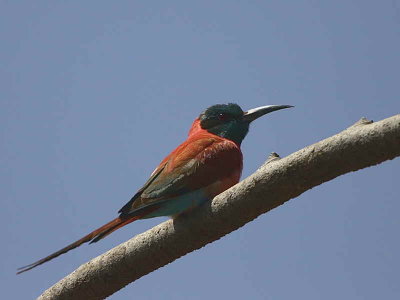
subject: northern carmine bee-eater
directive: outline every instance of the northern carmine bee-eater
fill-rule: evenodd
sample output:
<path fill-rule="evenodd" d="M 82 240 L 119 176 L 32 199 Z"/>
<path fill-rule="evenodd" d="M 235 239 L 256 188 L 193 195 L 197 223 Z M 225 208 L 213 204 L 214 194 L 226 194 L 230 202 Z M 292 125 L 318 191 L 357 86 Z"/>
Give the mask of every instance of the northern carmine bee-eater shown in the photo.
<path fill-rule="evenodd" d="M 167 156 L 153 172 L 145 184 L 119 211 L 119 216 L 113 220 L 60 250 L 48 256 L 29 265 L 19 268 L 18 274 L 27 271 L 87 242 L 93 243 L 102 239 L 116 230 L 136 220 L 164 216 L 175 216 L 194 208 L 209 200 L 239 182 L 243 164 L 240 146 L 242 141 L 248 133 L 250 123 L 265 114 L 278 110 L 293 107 L 289 105 L 270 105 L 251 109 L 245 112 L 236 103 L 214 105 L 206 109 L 193 123 L 186 140 Z"/>

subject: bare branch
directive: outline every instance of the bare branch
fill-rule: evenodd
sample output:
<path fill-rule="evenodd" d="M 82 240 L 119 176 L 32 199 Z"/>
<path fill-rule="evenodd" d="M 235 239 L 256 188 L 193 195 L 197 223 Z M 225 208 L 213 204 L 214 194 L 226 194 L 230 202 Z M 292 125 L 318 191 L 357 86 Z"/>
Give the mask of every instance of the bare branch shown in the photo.
<path fill-rule="evenodd" d="M 253 174 L 227 191 L 219 195 L 211 202 L 190 214 L 163 223 L 133 238 L 85 264 L 44 292 L 38 299 L 103 299 L 130 283 L 178 258 L 226 235 L 261 215 L 310 189 L 343 174 L 381 163 L 394 158 L 400 155 L 400 114 L 376 123 L 363 119 L 347 129 L 336 135 L 300 150 L 281 160 L 276 154 L 271 155 L 267 162 Z"/>

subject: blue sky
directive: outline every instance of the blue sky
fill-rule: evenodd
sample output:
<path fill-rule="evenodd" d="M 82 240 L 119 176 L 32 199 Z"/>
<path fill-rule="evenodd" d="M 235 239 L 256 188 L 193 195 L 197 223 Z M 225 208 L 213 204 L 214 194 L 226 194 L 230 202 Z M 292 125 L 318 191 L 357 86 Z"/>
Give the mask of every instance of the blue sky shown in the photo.
<path fill-rule="evenodd" d="M 363 117 L 378 120 L 400 113 L 399 85 L 400 71 L 400 1 L 299 1 L 40 1 L 2 1 L 0 13 L 0 35 L 2 43 L 0 54 L 0 130 L 1 144 L 0 153 L 1 217 L 2 237 L 0 278 L 3 299 L 31 299 L 90 259 L 163 221 L 162 218 L 135 222 L 96 244 L 83 246 L 49 263 L 20 276 L 15 275 L 16 268 L 34 261 L 62 247 L 115 217 L 118 211 L 141 186 L 159 161 L 185 138 L 191 122 L 205 108 L 216 103 L 236 102 L 246 109 L 269 104 L 292 104 L 294 109 L 276 112 L 255 122 L 243 144 L 244 178 L 255 171 L 272 151 L 284 156 L 342 130 Z M 146 276 L 113 295 L 110 299 L 216 299 L 398 299 L 400 295 L 400 274 L 399 163 L 399 159 L 343 176 L 307 192 L 220 240 Z"/>

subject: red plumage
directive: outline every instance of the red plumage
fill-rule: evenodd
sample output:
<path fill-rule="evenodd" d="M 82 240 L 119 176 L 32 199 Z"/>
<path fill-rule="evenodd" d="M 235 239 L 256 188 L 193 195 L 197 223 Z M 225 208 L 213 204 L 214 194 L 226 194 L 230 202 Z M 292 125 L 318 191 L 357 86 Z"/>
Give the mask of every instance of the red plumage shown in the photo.
<path fill-rule="evenodd" d="M 169 198 L 178 196 L 183 187 L 190 190 L 204 189 L 210 199 L 238 182 L 242 171 L 242 154 L 238 145 L 232 141 L 225 139 L 201 129 L 197 118 L 191 127 L 188 138 L 165 158 L 153 172 L 149 180 L 127 204 L 120 211 L 122 215 L 97 229 L 80 239 L 58 251 L 30 265 L 20 268 L 17 274 L 27 271 L 77 247 L 86 242 L 96 242 L 114 231 L 155 211 L 160 207 L 159 203 Z M 156 192 L 163 187 L 166 191 Z M 171 188 L 165 188 L 169 183 Z M 156 198 L 151 194 L 157 194 Z"/>
<path fill-rule="evenodd" d="M 20 268 L 18 274 L 27 271 L 87 242 L 96 242 L 118 229 L 138 219 L 152 217 L 170 215 L 177 215 L 195 207 L 219 194 L 235 184 L 239 181 L 243 165 L 240 144 L 248 132 L 250 122 L 270 112 L 291 107 L 287 105 L 274 105 L 259 107 L 245 112 L 236 104 L 231 103 L 227 104 L 217 104 L 206 109 L 193 123 L 186 140 L 167 156 L 153 172 L 145 184 L 119 211 L 120 215 L 115 219 L 90 233 L 82 238 L 58 251 L 30 265 Z"/>

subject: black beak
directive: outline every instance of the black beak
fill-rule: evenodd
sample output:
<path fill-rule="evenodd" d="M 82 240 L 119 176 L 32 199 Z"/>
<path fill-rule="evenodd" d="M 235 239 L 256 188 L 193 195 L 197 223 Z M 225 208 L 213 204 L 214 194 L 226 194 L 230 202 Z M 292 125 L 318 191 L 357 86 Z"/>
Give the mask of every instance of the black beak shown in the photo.
<path fill-rule="evenodd" d="M 246 121 L 251 122 L 262 116 L 271 112 L 287 108 L 290 108 L 294 106 L 288 105 L 267 105 L 269 106 L 256 107 L 258 108 L 251 109 L 246 112 L 244 112 L 243 119 Z"/>

